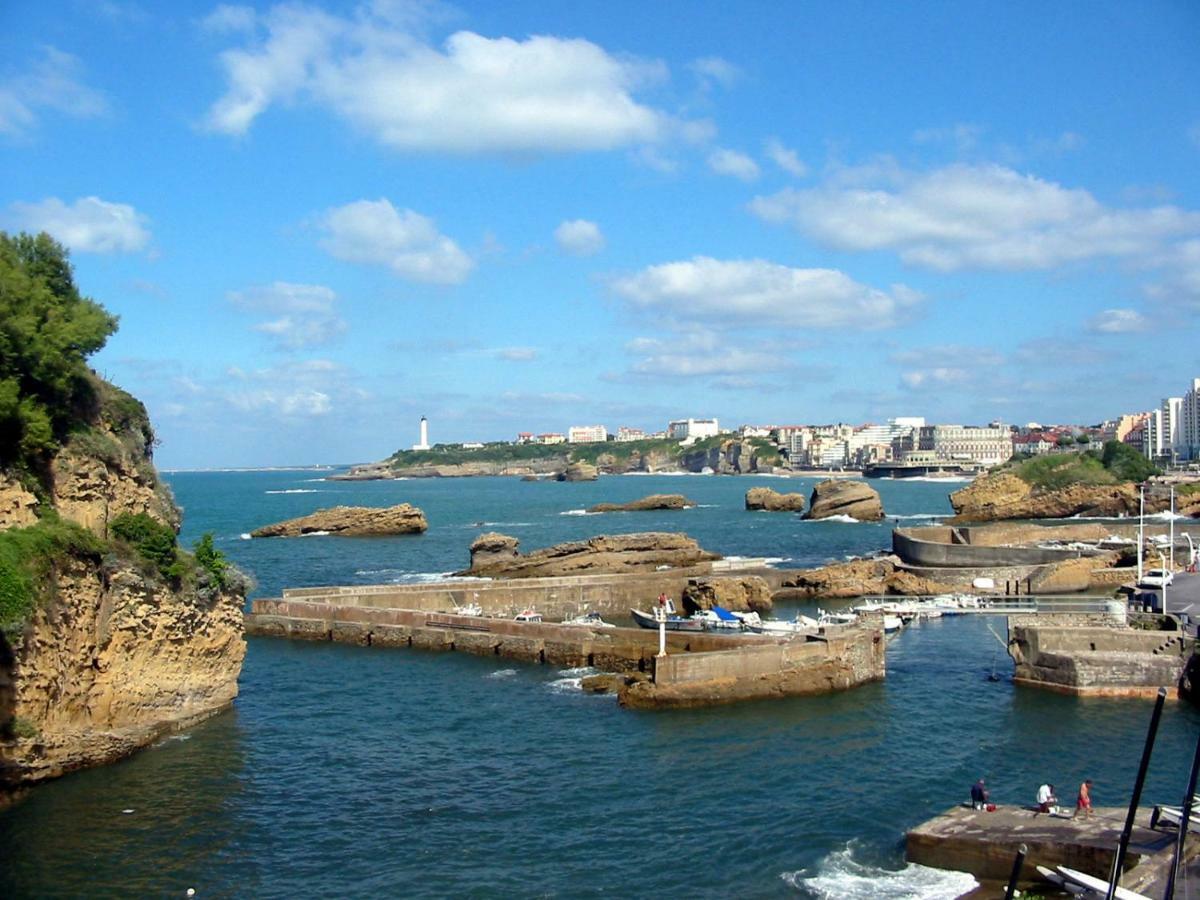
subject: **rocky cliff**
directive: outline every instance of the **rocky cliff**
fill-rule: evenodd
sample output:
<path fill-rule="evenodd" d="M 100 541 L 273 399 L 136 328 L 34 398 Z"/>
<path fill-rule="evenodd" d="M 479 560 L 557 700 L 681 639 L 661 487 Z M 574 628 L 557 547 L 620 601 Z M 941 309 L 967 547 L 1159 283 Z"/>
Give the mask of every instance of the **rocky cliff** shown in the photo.
<path fill-rule="evenodd" d="M 999 472 L 982 477 L 950 495 L 950 502 L 956 514 L 955 522 L 982 522 L 1009 519 L 1065 518 L 1076 516 L 1106 516 L 1137 515 L 1139 507 L 1138 487 L 1131 483 L 1108 485 L 1072 484 L 1059 488 L 1042 488 L 1032 485 L 1011 473 Z M 1148 501 L 1147 512 L 1159 511 L 1167 506 L 1157 498 Z"/>
<path fill-rule="evenodd" d="M 482 534 L 471 544 L 471 568 L 455 574 L 503 578 L 550 577 L 591 574 L 620 574 L 655 571 L 666 568 L 681 569 L 705 566 L 720 556 L 703 550 L 692 538 L 682 534 L 648 532 L 611 536 L 597 536 L 584 541 L 567 542 L 521 555 L 517 538 L 496 533 Z"/>
<path fill-rule="evenodd" d="M 422 510 L 409 504 L 405 503 L 387 508 L 355 507 L 340 506 L 316 511 L 311 514 L 262 527 L 251 532 L 252 537 L 290 537 L 319 533 L 342 536 L 381 536 L 420 533 L 427 531 L 428 525 Z"/>
<path fill-rule="evenodd" d="M 883 518 L 884 514 L 879 495 L 872 487 L 860 481 L 847 479 L 831 479 L 819 483 L 815 486 L 811 496 L 809 509 L 803 518 L 810 519 L 821 519 L 836 516 L 848 516 L 859 521 L 877 521 Z"/>
<path fill-rule="evenodd" d="M 680 461 L 682 468 L 687 471 L 698 472 L 709 470 L 716 474 L 744 474 L 761 471 L 770 471 L 771 467 L 778 462 L 778 455 L 773 450 L 768 454 L 749 442 L 731 439 L 723 441 L 717 446 L 684 451 Z"/>

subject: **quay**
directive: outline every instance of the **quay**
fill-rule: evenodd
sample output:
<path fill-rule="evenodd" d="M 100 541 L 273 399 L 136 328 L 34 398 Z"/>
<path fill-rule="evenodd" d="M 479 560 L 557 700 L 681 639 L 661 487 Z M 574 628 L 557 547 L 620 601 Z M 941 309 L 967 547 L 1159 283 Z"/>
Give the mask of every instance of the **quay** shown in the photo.
<path fill-rule="evenodd" d="M 984 885 L 969 897 L 1002 897 L 1019 847 L 1023 844 L 1028 848 L 1019 885 L 1024 889 L 1054 890 L 1037 872 L 1038 865 L 1052 870 L 1060 864 L 1106 880 L 1110 873 L 1128 809 L 1096 806 L 1090 819 L 1039 813 L 1029 808 L 1000 806 L 994 811 L 974 810 L 969 804 L 952 808 L 906 833 L 906 860 L 923 865 L 971 873 Z M 1130 840 L 1121 886 L 1153 898 L 1160 898 L 1177 838 L 1173 827 L 1150 828 L 1152 809 L 1140 808 Z M 1190 840 L 1184 862 L 1190 872 L 1200 854 L 1200 844 Z"/>
<path fill-rule="evenodd" d="M 579 585 L 571 578 L 521 580 L 526 582 L 553 581 L 554 585 L 499 583 L 496 596 L 488 597 L 490 583 L 473 582 L 417 586 L 377 586 L 287 590 L 281 598 L 255 600 L 245 620 L 247 634 L 303 640 L 330 641 L 373 647 L 407 647 L 437 651 L 455 651 L 570 667 L 589 666 L 621 676 L 614 683 L 623 706 L 641 708 L 691 707 L 770 697 L 799 696 L 846 689 L 885 677 L 885 648 L 882 631 L 873 624 L 823 628 L 819 633 L 783 638 L 763 635 L 667 632 L 667 656 L 658 656 L 658 632 L 640 628 L 608 628 L 515 621 L 508 615 L 466 615 L 454 611 L 465 602 L 507 604 L 510 589 L 527 589 L 576 597 L 590 589 L 598 590 L 597 576 L 585 576 Z"/>

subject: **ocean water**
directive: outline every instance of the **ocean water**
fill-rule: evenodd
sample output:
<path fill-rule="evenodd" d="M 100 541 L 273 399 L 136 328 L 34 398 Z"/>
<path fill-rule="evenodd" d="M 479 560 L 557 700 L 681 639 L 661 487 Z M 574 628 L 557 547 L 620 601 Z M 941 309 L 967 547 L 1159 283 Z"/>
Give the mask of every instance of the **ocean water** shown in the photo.
<path fill-rule="evenodd" d="M 1012 686 L 1009 663 L 981 617 L 958 617 L 913 626 L 890 641 L 887 681 L 834 695 L 666 713 L 623 711 L 612 697 L 582 695 L 577 686 L 584 672 L 453 654 L 251 639 L 234 709 L 121 763 L 60 778 L 0 814 L 0 897 L 181 896 L 192 887 L 198 897 L 392 896 L 401 897 L 954 897 L 972 885 L 968 877 L 903 864 L 903 831 L 965 798 L 971 782 L 984 775 L 999 803 L 1029 803 L 1044 778 L 1068 798 L 1083 777 L 1093 778 L 1098 805 L 1127 803 L 1150 714 L 1147 702 L 1081 700 Z M 528 548 L 605 532 L 657 529 L 684 530 L 718 553 L 779 558 L 783 565 L 805 565 L 886 547 L 891 524 L 803 523 L 793 515 L 744 512 L 740 499 L 754 483 L 789 488 L 796 483 L 753 478 L 620 477 L 582 485 L 525 483 L 510 479 L 345 483 L 312 481 L 319 472 L 175 474 L 169 478 L 186 513 L 184 540 L 212 530 L 223 550 L 257 577 L 261 596 L 287 585 L 414 580 L 466 566 L 469 541 L 483 529 L 513 533 Z M 379 539 L 240 539 L 255 526 L 338 503 L 388 504 L 407 500 L 425 508 L 432 528 L 423 536 Z M 1196 709 L 1171 703 L 1164 715 L 1145 796 L 1149 802 L 1179 801 L 1200 726 Z M 880 482 L 886 510 L 901 515 L 948 514 L 945 484 Z M 673 513 L 567 515 L 600 500 L 626 500 L 657 491 L 684 492 L 702 506 Z"/>

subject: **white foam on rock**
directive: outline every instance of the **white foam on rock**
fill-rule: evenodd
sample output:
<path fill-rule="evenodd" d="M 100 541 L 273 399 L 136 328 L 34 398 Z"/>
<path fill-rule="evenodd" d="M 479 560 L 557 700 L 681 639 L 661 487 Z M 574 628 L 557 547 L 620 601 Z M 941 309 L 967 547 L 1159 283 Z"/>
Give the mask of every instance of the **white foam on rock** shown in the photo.
<path fill-rule="evenodd" d="M 909 863 L 897 871 L 859 862 L 853 858 L 852 844 L 841 849 L 826 856 L 812 870 L 806 869 L 781 874 L 780 878 L 791 887 L 806 895 L 827 900 L 954 900 L 979 886 L 977 880 L 968 873 L 937 869 Z"/>

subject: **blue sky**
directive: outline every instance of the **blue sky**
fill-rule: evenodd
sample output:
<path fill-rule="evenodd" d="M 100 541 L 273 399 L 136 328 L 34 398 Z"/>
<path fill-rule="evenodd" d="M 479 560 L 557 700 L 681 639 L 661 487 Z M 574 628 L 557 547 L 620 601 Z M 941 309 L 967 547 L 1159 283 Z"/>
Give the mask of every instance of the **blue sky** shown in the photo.
<path fill-rule="evenodd" d="M 3 5 L 0 15 L 0 228 L 49 231 L 70 247 L 81 289 L 121 316 L 120 330 L 94 359 L 97 370 L 146 401 L 161 439 L 157 462 L 171 468 L 375 460 L 415 441 L 418 417 L 429 416 L 432 440 L 491 440 L 591 423 L 661 429 L 669 418 L 718 416 L 724 424 L 877 421 L 900 414 L 952 422 L 1090 422 L 1151 407 L 1200 376 L 1200 6 L 1194 3 L 523 3 L 165 4 L 79 1 Z"/>

